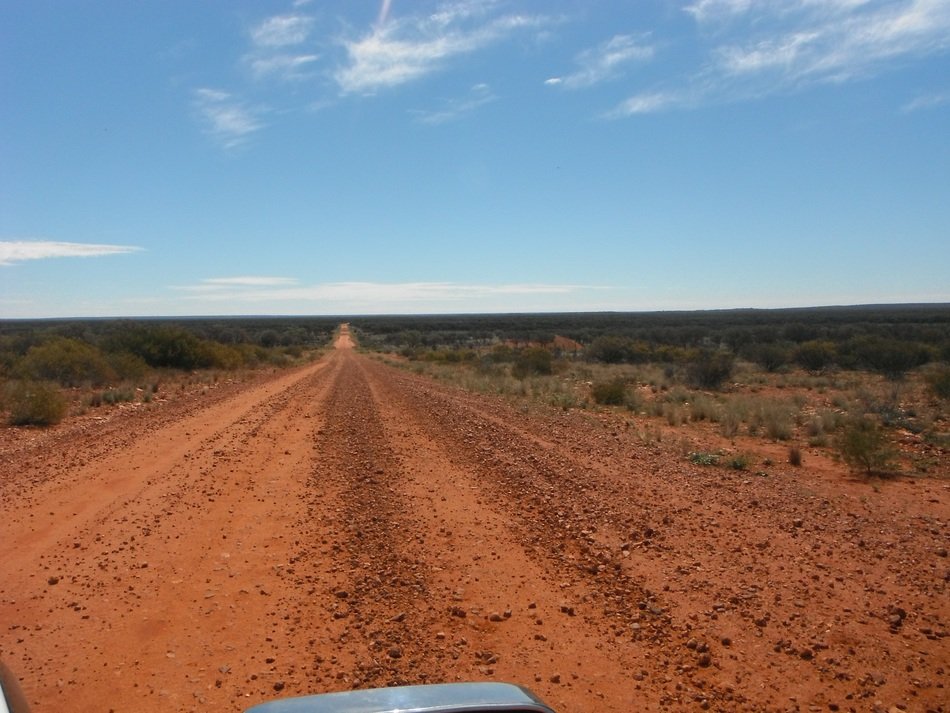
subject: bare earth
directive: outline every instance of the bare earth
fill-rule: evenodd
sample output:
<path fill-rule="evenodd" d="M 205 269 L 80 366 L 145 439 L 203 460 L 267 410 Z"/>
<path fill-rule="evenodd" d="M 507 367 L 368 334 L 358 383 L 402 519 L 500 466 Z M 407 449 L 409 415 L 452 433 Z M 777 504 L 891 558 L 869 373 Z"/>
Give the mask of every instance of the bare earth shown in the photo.
<path fill-rule="evenodd" d="M 391 684 L 490 679 L 526 684 L 559 711 L 710 710 L 950 710 L 950 596 L 950 486 L 942 479 L 902 479 L 878 485 L 779 464 L 766 475 L 694 466 L 664 443 L 645 445 L 608 415 L 556 411 L 525 414 L 499 400 L 466 394 L 355 353 L 344 330 L 336 350 L 319 363 L 173 403 L 149 405 L 116 418 L 0 435 L 0 655 L 19 675 L 36 711 L 236 711 L 275 697 Z"/>

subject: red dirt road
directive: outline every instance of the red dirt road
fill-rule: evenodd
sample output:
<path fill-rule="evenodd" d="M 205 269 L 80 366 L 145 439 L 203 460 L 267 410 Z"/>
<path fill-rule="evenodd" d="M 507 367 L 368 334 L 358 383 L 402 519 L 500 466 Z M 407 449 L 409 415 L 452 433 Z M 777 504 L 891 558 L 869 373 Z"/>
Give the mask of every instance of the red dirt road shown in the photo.
<path fill-rule="evenodd" d="M 560 712 L 651 710 L 949 710 L 950 627 L 950 487 L 945 480 L 901 480 L 871 485 L 777 465 L 764 474 L 692 466 L 667 443 L 644 444 L 610 416 L 555 410 L 523 413 L 496 399 L 465 394 L 355 353 L 345 332 L 336 350 L 317 364 L 173 404 L 151 405 L 123 418 L 0 439 L 0 655 L 20 676 L 35 711 L 237 711 L 275 697 L 390 684 L 467 680 L 505 680 L 528 685 Z"/>

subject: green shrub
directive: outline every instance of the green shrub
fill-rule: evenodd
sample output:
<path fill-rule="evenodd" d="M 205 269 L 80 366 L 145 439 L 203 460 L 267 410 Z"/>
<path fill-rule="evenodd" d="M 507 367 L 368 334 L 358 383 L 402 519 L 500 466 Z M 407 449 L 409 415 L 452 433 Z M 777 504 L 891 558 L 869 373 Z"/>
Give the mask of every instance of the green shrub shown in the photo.
<path fill-rule="evenodd" d="M 791 357 L 791 353 L 789 348 L 778 343 L 767 343 L 751 345 L 744 350 L 743 354 L 746 358 L 760 366 L 770 373 L 778 371 L 782 367 L 789 363 Z"/>
<path fill-rule="evenodd" d="M 512 375 L 520 379 L 533 375 L 550 375 L 553 371 L 553 355 L 546 349 L 539 347 L 530 347 L 521 351 L 516 358 L 512 370 Z"/>
<path fill-rule="evenodd" d="M 59 423 L 67 413 L 67 402 L 55 386 L 39 382 L 25 380 L 12 382 L 7 385 L 4 402 L 9 412 L 8 422 L 12 425 L 32 425 L 45 426 Z"/>
<path fill-rule="evenodd" d="M 854 352 L 860 363 L 869 368 L 882 374 L 889 379 L 896 380 L 903 378 L 906 372 L 929 361 L 931 354 L 929 349 L 923 344 L 879 337 L 869 337 L 856 342 L 854 346 Z"/>
<path fill-rule="evenodd" d="M 127 387 L 119 389 L 110 389 L 101 393 L 101 402 L 113 405 L 117 403 L 128 402 L 133 402 L 135 399 L 135 392 L 132 388 Z"/>
<path fill-rule="evenodd" d="M 118 378 L 123 381 L 139 382 L 144 379 L 148 372 L 149 368 L 147 363 L 140 356 L 127 352 L 116 352 L 108 355 L 107 359 L 109 364 Z"/>
<path fill-rule="evenodd" d="M 617 378 L 610 381 L 594 383 L 591 389 L 591 396 L 596 403 L 604 405 L 624 405 L 626 402 L 626 386 L 625 381 L 621 378 Z"/>
<path fill-rule="evenodd" d="M 794 424 L 794 408 L 786 402 L 775 401 L 762 398 L 752 403 L 748 421 L 749 435 L 757 435 L 760 431 L 764 431 L 767 437 L 776 440 L 786 440 L 792 436 Z"/>
<path fill-rule="evenodd" d="M 731 456 L 728 460 L 728 466 L 733 469 L 738 470 L 746 470 L 751 462 L 751 458 L 748 454 L 740 453 Z"/>
<path fill-rule="evenodd" d="M 851 418 L 844 427 L 837 440 L 837 448 L 845 462 L 854 467 L 862 469 L 869 475 L 873 472 L 885 470 L 890 467 L 890 462 L 895 453 L 882 429 L 873 419 L 863 415 Z"/>
<path fill-rule="evenodd" d="M 717 454 L 702 452 L 690 452 L 688 456 L 689 461 L 697 465 L 708 466 L 718 464 L 720 458 Z"/>
<path fill-rule="evenodd" d="M 86 384 L 101 386 L 107 382 L 114 376 L 114 372 L 100 351 L 93 346 L 78 340 L 59 337 L 30 348 L 17 367 L 17 371 L 28 381 L 51 381 L 65 387 L 77 387 Z"/>
<path fill-rule="evenodd" d="M 687 365 L 687 375 L 690 383 L 697 387 L 709 389 L 718 389 L 732 374 L 734 363 L 734 355 L 730 352 L 722 350 L 702 349 L 695 351 Z"/>
<path fill-rule="evenodd" d="M 832 364 L 837 357 L 836 347 L 833 342 L 825 340 L 810 340 L 801 344 L 795 351 L 795 361 L 805 369 L 814 373 L 820 372 Z"/>
<path fill-rule="evenodd" d="M 629 354 L 629 340 L 620 337 L 607 335 L 596 338 L 587 348 L 585 351 L 586 358 L 592 361 L 597 361 L 610 364 L 615 363 L 620 363 L 628 360 Z"/>
<path fill-rule="evenodd" d="M 116 351 L 125 351 L 138 356 L 150 366 L 158 368 L 164 367 L 185 370 L 214 367 L 214 358 L 205 346 L 205 342 L 189 331 L 176 325 L 149 325 L 132 327 L 115 337 L 112 347 Z"/>

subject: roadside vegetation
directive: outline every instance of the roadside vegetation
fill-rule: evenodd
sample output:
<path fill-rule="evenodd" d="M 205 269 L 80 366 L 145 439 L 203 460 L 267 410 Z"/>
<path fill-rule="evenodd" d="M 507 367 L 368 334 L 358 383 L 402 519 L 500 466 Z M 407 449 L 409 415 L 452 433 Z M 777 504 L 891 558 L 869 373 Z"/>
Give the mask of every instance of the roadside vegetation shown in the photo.
<path fill-rule="evenodd" d="M 123 404 L 148 403 L 165 397 L 171 390 L 183 390 L 195 385 L 208 384 L 261 368 L 278 368 L 303 362 L 328 343 L 338 319 L 274 319 L 166 320 L 57 320 L 0 322 L 0 413 L 8 425 L 48 426 L 59 422 L 68 415 Z"/>
<path fill-rule="evenodd" d="M 679 313 L 441 317 L 393 317 L 351 318 L 351 327 L 361 346 L 407 368 L 439 378 L 473 391 L 506 396 L 528 408 L 536 404 L 614 414 L 646 440 L 681 439 L 685 456 L 694 462 L 743 470 L 778 461 L 798 468 L 813 455 L 840 460 L 862 476 L 947 473 L 947 453 L 950 443 L 947 408 L 950 397 L 950 307 L 937 305 Z M 761 458 L 748 451 L 755 442 L 767 453 L 782 453 Z M 698 441 L 718 447 L 694 448 Z"/>

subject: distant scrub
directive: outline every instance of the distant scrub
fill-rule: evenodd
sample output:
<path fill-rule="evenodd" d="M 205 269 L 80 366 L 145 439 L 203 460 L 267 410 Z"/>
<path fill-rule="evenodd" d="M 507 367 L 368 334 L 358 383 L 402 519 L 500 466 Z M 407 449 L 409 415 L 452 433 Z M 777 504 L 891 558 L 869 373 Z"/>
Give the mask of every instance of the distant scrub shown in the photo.
<path fill-rule="evenodd" d="M 113 337 L 111 344 L 114 350 L 129 353 L 139 357 L 150 367 L 189 370 L 220 366 L 210 343 L 199 338 L 189 331 L 174 325 L 132 327 Z M 222 349 L 229 349 L 225 345 L 221 345 Z"/>
<path fill-rule="evenodd" d="M 122 320 L 0 321 L 0 379 L 9 380 L 1 399 L 12 424 L 53 424 L 65 415 L 66 402 L 59 389 L 86 389 L 83 402 L 91 405 L 131 400 L 135 397 L 135 387 L 154 379 L 156 370 L 192 371 L 202 369 L 230 370 L 261 365 L 284 366 L 303 356 L 305 346 L 316 346 L 328 341 L 337 320 L 331 318 L 323 319 L 276 319 L 197 320 L 133 322 Z M 279 346 L 266 347 L 261 344 L 274 344 L 275 338 Z M 142 399 L 151 400 L 151 391 Z"/>

